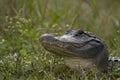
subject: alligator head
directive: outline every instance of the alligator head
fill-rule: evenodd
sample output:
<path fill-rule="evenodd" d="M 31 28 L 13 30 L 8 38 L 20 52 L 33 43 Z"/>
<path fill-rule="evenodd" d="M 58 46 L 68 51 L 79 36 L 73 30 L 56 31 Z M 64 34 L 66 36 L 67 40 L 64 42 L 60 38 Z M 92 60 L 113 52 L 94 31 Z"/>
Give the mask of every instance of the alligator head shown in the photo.
<path fill-rule="evenodd" d="M 106 46 L 106 44 L 100 39 L 96 37 L 94 36 L 96 35 L 91 34 L 91 33 L 80 30 L 74 31 L 76 30 L 68 30 L 64 35 L 60 36 L 55 36 L 51 34 L 45 34 L 41 35 L 40 40 L 40 42 L 45 49 L 52 53 L 65 58 L 65 61 L 68 66 L 74 69 L 77 69 L 78 71 L 78 68 L 82 67 L 82 69 L 89 69 L 93 68 L 94 65 L 96 67 L 97 71 L 102 72 L 106 71 L 108 67 L 108 52 Z"/>

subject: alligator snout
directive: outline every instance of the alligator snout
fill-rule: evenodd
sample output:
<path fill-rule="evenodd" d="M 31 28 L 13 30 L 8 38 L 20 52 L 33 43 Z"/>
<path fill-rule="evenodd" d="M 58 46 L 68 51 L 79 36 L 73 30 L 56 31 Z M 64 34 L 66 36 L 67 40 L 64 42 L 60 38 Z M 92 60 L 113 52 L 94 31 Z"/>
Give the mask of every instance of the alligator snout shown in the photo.
<path fill-rule="evenodd" d="M 43 34 L 42 36 L 41 34 L 40 41 L 41 42 L 51 40 L 55 39 L 53 38 L 55 37 L 51 34 Z"/>

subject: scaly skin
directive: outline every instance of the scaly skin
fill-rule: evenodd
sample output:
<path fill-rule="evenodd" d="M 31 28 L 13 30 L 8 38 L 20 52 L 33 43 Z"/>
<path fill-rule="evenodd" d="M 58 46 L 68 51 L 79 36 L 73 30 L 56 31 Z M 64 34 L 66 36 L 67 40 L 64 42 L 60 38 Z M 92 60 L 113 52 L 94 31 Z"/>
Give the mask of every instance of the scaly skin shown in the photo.
<path fill-rule="evenodd" d="M 98 38 L 94 35 L 88 32 L 87 32 L 80 30 L 76 31 L 74 30 L 68 30 L 65 34 L 65 35 L 57 37 L 53 36 L 55 35 L 49 34 L 43 34 L 40 38 L 40 42 L 44 48 L 50 52 L 59 56 L 64 57 L 66 64 L 70 67 L 77 70 L 84 69 L 97 72 L 107 72 L 108 70 L 109 61 L 108 60 L 108 53 L 106 45 L 102 40 Z"/>

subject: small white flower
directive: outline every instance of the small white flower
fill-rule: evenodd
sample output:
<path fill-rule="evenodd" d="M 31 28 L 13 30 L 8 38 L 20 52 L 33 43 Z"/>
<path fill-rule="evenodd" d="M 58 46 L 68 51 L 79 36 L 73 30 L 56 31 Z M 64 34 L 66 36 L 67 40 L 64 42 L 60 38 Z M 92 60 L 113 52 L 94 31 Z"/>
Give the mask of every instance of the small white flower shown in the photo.
<path fill-rule="evenodd" d="M 5 39 L 2 39 L 0 43 L 1 44 L 3 44 L 5 41 Z"/>

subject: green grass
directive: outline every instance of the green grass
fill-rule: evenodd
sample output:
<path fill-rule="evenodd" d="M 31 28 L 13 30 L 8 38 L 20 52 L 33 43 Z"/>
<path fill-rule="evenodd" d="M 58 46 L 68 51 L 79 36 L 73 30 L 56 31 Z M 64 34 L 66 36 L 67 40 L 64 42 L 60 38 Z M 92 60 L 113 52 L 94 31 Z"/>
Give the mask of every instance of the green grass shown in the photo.
<path fill-rule="evenodd" d="M 60 35 L 64 34 L 65 31 L 69 29 L 81 29 L 92 32 L 104 40 L 108 46 L 108 48 L 110 55 L 119 56 L 120 56 L 120 18 L 119 14 L 120 14 L 119 8 L 120 8 L 119 4 L 119 0 L 114 1 L 110 0 L 108 1 L 100 0 L 102 1 L 96 0 L 90 0 L 92 1 L 84 0 L 28 0 L 30 1 L 24 0 L 11 0 L 11 2 L 8 0 L 2 0 L 0 3 L 0 80 L 60 80 L 58 79 L 67 80 L 79 80 L 77 76 L 76 77 L 77 73 L 65 65 L 63 57 L 62 59 L 52 54 L 51 54 L 45 50 L 43 48 L 40 44 L 39 39 L 40 35 L 44 33 L 53 33 L 56 35 Z M 108 77 L 105 75 L 101 77 L 96 77 L 95 75 L 91 76 L 90 74 L 81 77 L 80 80 L 108 80 Z M 116 79 L 115 74 L 116 76 L 117 71 L 114 71 L 111 73 L 112 77 Z"/>

